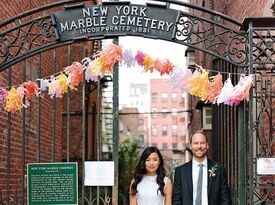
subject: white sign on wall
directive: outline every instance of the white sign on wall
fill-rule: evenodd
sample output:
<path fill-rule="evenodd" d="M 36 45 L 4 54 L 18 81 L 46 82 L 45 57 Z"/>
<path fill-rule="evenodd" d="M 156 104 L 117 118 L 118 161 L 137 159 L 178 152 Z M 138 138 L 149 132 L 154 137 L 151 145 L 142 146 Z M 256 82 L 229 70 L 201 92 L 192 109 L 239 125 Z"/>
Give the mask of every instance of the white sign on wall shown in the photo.
<path fill-rule="evenodd" d="M 113 186 L 114 184 L 114 162 L 112 161 L 86 161 L 85 164 L 85 176 L 84 185 L 87 186 Z"/>
<path fill-rule="evenodd" d="M 257 161 L 257 173 L 263 175 L 275 175 L 275 158 L 258 158 Z"/>

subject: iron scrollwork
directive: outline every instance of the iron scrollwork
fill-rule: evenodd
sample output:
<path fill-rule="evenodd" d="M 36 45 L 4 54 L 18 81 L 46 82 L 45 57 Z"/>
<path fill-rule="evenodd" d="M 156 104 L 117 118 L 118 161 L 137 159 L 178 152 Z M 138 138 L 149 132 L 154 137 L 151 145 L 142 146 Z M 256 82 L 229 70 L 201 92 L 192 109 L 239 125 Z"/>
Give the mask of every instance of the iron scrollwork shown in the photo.
<path fill-rule="evenodd" d="M 214 18 L 214 21 L 207 20 L 202 18 L 196 17 L 191 16 L 182 12 L 181 13 L 177 23 L 177 28 L 176 32 L 175 37 L 177 41 L 181 42 L 210 54 L 221 58 L 234 64 L 242 67 L 246 66 L 248 61 L 247 52 L 247 33 L 240 33 L 230 29 L 226 29 L 226 25 L 219 24 L 220 18 Z"/>
<path fill-rule="evenodd" d="M 10 61 L 15 60 L 21 56 L 25 55 L 39 49 L 44 46 L 51 43 L 56 41 L 56 37 L 55 30 L 52 20 L 50 16 L 47 16 L 22 24 L 19 22 L 15 23 L 18 25 L 11 29 L 6 31 L 0 34 L 0 67 Z"/>
<path fill-rule="evenodd" d="M 274 32 L 268 29 L 265 31 L 262 30 L 258 31 L 254 30 L 253 33 L 253 61 L 260 66 L 255 66 L 256 70 L 270 70 L 274 69 L 275 55 L 275 39 Z"/>
<path fill-rule="evenodd" d="M 255 104 L 255 108 L 253 127 L 253 131 L 256 137 L 254 153 L 250 152 L 250 155 L 253 154 L 253 160 L 256 160 L 258 158 L 265 158 L 274 157 L 273 149 L 275 141 L 275 126 L 272 119 L 275 115 L 275 111 L 274 106 L 275 98 L 274 87 L 275 75 L 271 73 L 264 74 L 262 73 L 259 75 L 255 75 L 255 83 L 254 88 L 253 97 Z M 275 195 L 274 190 L 274 180 L 272 175 L 258 175 L 254 169 L 253 176 L 254 186 L 250 188 L 249 192 L 253 191 L 253 199 L 249 200 L 254 202 L 252 204 L 273 204 Z"/>

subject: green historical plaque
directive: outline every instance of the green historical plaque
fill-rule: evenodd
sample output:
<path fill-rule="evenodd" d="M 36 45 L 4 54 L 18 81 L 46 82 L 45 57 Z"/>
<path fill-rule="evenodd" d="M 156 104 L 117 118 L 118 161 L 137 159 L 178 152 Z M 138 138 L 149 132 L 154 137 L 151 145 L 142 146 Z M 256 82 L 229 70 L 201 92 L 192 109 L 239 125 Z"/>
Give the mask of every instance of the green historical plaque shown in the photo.
<path fill-rule="evenodd" d="M 28 205 L 78 205 L 78 185 L 77 166 L 77 162 L 73 163 L 29 163 L 28 166 L 28 200 Z"/>

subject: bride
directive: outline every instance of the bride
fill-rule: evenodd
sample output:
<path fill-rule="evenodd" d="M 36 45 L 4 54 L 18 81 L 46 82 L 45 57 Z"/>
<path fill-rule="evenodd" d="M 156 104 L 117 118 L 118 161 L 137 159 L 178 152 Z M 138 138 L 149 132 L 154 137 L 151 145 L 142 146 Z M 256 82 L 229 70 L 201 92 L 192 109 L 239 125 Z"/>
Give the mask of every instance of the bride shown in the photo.
<path fill-rule="evenodd" d="M 172 184 L 170 179 L 165 175 L 164 164 L 162 156 L 158 148 L 154 147 L 147 147 L 143 152 L 136 167 L 134 177 L 131 182 L 129 190 L 130 200 L 130 205 L 172 205 Z"/>

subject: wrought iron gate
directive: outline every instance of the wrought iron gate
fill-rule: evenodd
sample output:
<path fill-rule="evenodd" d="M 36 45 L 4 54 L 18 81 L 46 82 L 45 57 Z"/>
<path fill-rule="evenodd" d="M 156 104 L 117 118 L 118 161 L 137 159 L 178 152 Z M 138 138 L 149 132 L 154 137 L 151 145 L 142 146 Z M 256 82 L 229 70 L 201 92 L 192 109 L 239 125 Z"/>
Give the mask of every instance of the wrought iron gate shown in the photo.
<path fill-rule="evenodd" d="M 274 176 L 262 175 L 257 174 L 257 157 L 274 157 L 274 127 L 275 115 L 274 110 L 275 104 L 274 95 L 275 33 L 275 18 L 248 18 L 243 24 L 227 16 L 205 8 L 174 0 L 161 0 L 142 6 L 155 12 L 161 9 L 165 9 L 172 19 L 176 16 L 173 29 L 164 36 L 160 36 L 161 39 L 177 43 L 200 50 L 216 57 L 231 65 L 220 64 L 221 71 L 227 71 L 228 67 L 236 73 L 254 74 L 255 83 L 251 91 L 249 103 L 245 103 L 237 109 L 221 107 L 215 110 L 225 126 L 218 128 L 217 136 L 226 131 L 221 140 L 217 139 L 219 144 L 227 145 L 232 141 L 234 146 L 228 149 L 221 147 L 216 147 L 216 156 L 228 165 L 232 190 L 237 204 L 274 204 Z M 56 73 L 57 55 L 59 50 L 67 46 L 62 52 L 66 52 L 66 60 L 67 65 L 71 63 L 71 47 L 78 40 L 82 40 L 82 57 L 87 56 L 87 39 L 92 40 L 108 37 L 117 37 L 121 35 L 127 35 L 127 31 L 109 34 L 105 33 L 78 39 L 69 36 L 63 37 L 58 35 L 55 16 L 55 9 L 72 9 L 84 8 L 83 2 L 89 5 L 90 1 L 76 0 L 67 0 L 46 5 L 0 23 L 0 70 L 7 80 L 4 84 L 9 86 L 14 83 L 47 75 L 42 71 L 43 54 L 50 51 L 52 72 L 47 74 Z M 26 161 L 41 161 L 47 159 L 40 151 L 47 148 L 43 147 L 41 120 L 46 120 L 42 101 L 38 100 L 32 104 L 32 109 L 23 109 L 21 114 L 1 114 L 1 119 L 8 124 L 1 129 L 1 140 L 2 152 L 4 156 L 1 161 L 1 187 L 0 204 L 25 204 L 26 191 L 25 182 L 25 169 Z M 101 80 L 98 84 L 92 83 L 88 84 L 84 83 L 82 87 L 80 110 L 71 110 L 70 99 L 73 94 L 69 92 L 63 105 L 67 112 L 61 113 L 61 103 L 55 100 L 47 102 L 51 111 L 51 130 L 47 134 L 51 136 L 51 156 L 48 161 L 60 160 L 62 156 L 56 156 L 56 141 L 61 139 L 61 130 L 57 128 L 56 122 L 63 115 L 64 129 L 62 133 L 66 133 L 66 161 L 74 160 L 83 165 L 85 159 L 90 159 L 98 153 L 90 153 L 89 146 L 93 146 L 94 151 L 101 139 L 95 140 L 96 133 L 100 136 L 101 129 L 90 128 L 91 133 L 87 133 L 89 128 L 86 120 L 93 122 L 100 121 L 100 107 L 94 107 L 85 100 L 94 97 L 92 92 L 101 86 Z M 71 158 L 71 124 L 73 116 L 80 116 L 81 126 L 82 151 Z M 14 142 L 19 139 L 19 148 L 15 151 L 20 151 L 22 161 L 16 188 L 10 186 L 14 176 L 9 166 L 14 163 L 13 156 Z M 114 147 L 113 158 L 117 160 L 118 118 L 118 100 L 114 100 L 113 113 L 114 113 L 113 138 Z M 97 188 L 97 198 L 92 197 L 92 191 L 86 197 L 83 179 L 81 185 L 81 204 L 93 204 L 95 199 L 99 202 L 99 188 Z M 116 5 L 132 7 L 129 2 L 112 1 L 105 5 L 106 7 Z M 114 73 L 114 96 L 118 96 L 118 73 Z M 153 34 L 139 33 L 136 35 L 155 39 L 161 33 Z M 12 133 L 15 120 L 22 124 L 16 134 Z M 238 124 L 233 123 L 235 134 L 231 135 L 229 126 L 232 119 L 237 120 Z M 30 146 L 33 142 L 36 146 L 35 156 L 30 155 Z M 32 58 L 37 62 L 36 69 L 31 69 Z M 100 88 L 98 90 L 98 105 L 101 104 Z M 222 119 L 224 110 L 230 117 L 226 116 L 227 120 Z M 174 6 L 181 6 L 180 10 L 170 9 Z M 237 159 L 238 163 L 231 165 L 232 159 Z M 18 79 L 17 73 L 22 75 L 22 79 Z M 87 139 L 92 144 L 86 146 Z M 113 190 L 113 197 L 117 191 L 117 190 Z M 47 15 L 41 15 L 42 10 Z M 118 203 L 113 199 L 112 204 Z M 135 6 L 140 9 L 140 4 Z M 22 70 L 19 69 L 22 62 Z M 13 73 L 16 66 L 16 74 Z M 83 168 L 79 171 L 83 174 Z M 236 157 L 234 151 L 238 152 Z"/>
<path fill-rule="evenodd" d="M 254 81 L 254 88 L 251 92 L 248 112 L 249 114 L 249 118 L 247 145 L 248 154 L 247 159 L 247 177 L 248 187 L 247 191 L 248 201 L 249 204 L 274 204 L 275 200 L 274 181 L 274 175 L 259 175 L 257 168 L 259 158 L 274 158 L 275 136 L 274 121 L 275 123 L 275 89 L 274 85 L 275 79 L 274 71 L 275 59 L 275 54 L 274 50 L 275 46 L 275 23 L 274 18 L 262 18 L 254 19 L 248 18 L 244 23 L 244 27 L 247 28 L 249 40 L 251 39 L 248 45 L 249 51 L 249 73 L 255 74 Z"/>

